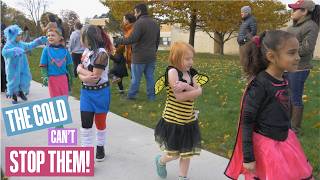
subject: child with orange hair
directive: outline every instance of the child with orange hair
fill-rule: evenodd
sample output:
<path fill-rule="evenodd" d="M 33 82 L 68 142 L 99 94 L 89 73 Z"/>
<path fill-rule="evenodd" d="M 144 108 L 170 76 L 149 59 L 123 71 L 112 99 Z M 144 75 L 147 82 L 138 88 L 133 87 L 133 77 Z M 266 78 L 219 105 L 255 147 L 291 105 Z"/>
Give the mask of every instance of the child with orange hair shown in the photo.
<path fill-rule="evenodd" d="M 162 116 L 155 129 L 155 139 L 157 143 L 159 143 L 161 149 L 164 150 L 165 154 L 156 156 L 155 162 L 158 176 L 165 179 L 167 175 L 166 163 L 173 160 L 180 159 L 179 180 L 188 180 L 187 176 L 190 163 L 190 158 L 194 155 L 199 155 L 201 142 L 198 120 L 195 114 L 194 105 L 194 100 L 202 94 L 202 88 L 197 83 L 195 77 L 198 73 L 192 66 L 193 64 L 193 59 L 195 52 L 192 46 L 184 42 L 175 42 L 172 46 L 170 51 L 169 60 L 170 65 L 167 67 L 165 75 L 165 84 L 167 91 L 167 95 L 166 104 Z"/>

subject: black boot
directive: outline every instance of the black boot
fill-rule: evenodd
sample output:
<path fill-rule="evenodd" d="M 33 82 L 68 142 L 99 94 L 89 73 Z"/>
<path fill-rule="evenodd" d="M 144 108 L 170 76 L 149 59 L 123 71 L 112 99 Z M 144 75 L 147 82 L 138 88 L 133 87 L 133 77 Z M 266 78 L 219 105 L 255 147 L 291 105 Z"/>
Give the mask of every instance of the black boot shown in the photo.
<path fill-rule="evenodd" d="M 96 151 L 96 161 L 100 162 L 103 161 L 104 161 L 105 157 L 105 153 L 104 146 L 97 146 Z"/>
<path fill-rule="evenodd" d="M 27 96 L 26 98 L 25 94 L 21 91 L 20 90 L 18 95 L 22 100 L 27 101 Z"/>
<path fill-rule="evenodd" d="M 298 135 L 300 132 L 301 134 L 301 125 L 303 114 L 303 106 L 299 107 L 301 106 L 292 106 L 292 110 L 291 125 L 293 131 Z"/>

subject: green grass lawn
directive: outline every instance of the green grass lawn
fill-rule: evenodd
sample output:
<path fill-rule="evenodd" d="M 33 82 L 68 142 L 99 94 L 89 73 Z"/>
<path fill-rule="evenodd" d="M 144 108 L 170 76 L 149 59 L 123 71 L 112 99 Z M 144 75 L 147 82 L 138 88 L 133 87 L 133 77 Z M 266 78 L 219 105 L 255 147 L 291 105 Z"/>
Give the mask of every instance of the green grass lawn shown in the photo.
<path fill-rule="evenodd" d="M 231 155 L 235 139 L 236 129 L 239 113 L 240 99 L 245 86 L 245 80 L 241 78 L 242 75 L 238 56 L 218 56 L 205 53 L 198 53 L 195 58 L 195 63 L 194 67 L 201 73 L 210 77 L 209 82 L 203 87 L 203 95 L 196 100 L 196 108 L 200 110 L 200 124 L 203 141 L 203 148 L 207 150 L 225 157 L 230 157 Z M 320 173 L 320 104 L 320 61 L 314 61 L 315 68 L 311 72 L 306 84 L 304 100 L 305 102 L 305 109 L 303 125 L 303 134 L 300 138 L 305 152 L 314 168 L 314 174 L 317 175 Z M 156 101 L 152 102 L 147 101 L 145 80 L 143 79 L 137 101 L 129 101 L 119 94 L 118 95 L 117 86 L 112 86 L 112 98 L 110 108 L 112 112 L 148 127 L 154 128 L 161 115 L 164 106 L 166 94 L 164 90 L 158 95 Z M 40 82 L 40 71 L 38 66 L 41 53 L 41 49 L 37 49 L 32 52 L 30 59 L 30 66 L 34 80 Z M 167 65 L 167 61 L 168 51 L 159 51 L 155 75 L 156 78 L 160 77 L 164 72 Z M 79 99 L 80 82 L 78 78 L 74 83 L 72 95 Z M 130 79 L 128 77 L 124 79 L 125 88 L 128 89 Z"/>

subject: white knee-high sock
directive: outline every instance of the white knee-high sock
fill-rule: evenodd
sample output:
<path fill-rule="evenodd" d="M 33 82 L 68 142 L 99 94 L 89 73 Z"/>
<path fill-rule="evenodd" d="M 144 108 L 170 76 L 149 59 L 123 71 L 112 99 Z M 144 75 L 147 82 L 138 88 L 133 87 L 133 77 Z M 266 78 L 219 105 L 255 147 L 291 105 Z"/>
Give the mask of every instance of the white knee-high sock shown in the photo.
<path fill-rule="evenodd" d="M 81 146 L 84 147 L 93 146 L 92 139 L 93 141 L 93 129 L 91 128 L 85 129 L 87 128 L 81 128 L 80 131 Z"/>
<path fill-rule="evenodd" d="M 106 137 L 106 129 L 102 130 L 96 129 L 96 142 L 97 146 L 103 146 L 105 145 Z"/>

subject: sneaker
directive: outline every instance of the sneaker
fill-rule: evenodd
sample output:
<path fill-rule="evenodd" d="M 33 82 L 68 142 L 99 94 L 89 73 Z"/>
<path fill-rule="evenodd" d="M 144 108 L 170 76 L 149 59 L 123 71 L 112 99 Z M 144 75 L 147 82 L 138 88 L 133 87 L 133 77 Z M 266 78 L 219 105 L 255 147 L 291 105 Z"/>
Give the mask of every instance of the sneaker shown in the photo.
<path fill-rule="evenodd" d="M 112 80 L 111 82 L 115 84 L 116 83 L 120 82 L 121 80 L 122 79 L 116 76 L 114 76 L 113 75 Z"/>
<path fill-rule="evenodd" d="M 163 178 L 163 179 L 167 177 L 167 174 L 166 165 L 162 165 L 160 162 L 161 155 L 157 155 L 159 156 L 156 156 L 155 161 L 157 171 L 157 175 L 161 178 Z"/>
<path fill-rule="evenodd" d="M 25 94 L 21 91 L 20 90 L 18 95 L 22 100 L 27 101 L 27 96 L 26 98 Z"/>
<path fill-rule="evenodd" d="M 12 104 L 17 104 L 18 102 L 17 97 L 18 96 L 14 94 L 12 97 Z"/>
<path fill-rule="evenodd" d="M 118 90 L 119 94 L 123 95 L 125 92 L 124 90 L 119 90 L 119 92 Z"/>
<path fill-rule="evenodd" d="M 189 178 L 185 177 L 179 176 L 178 180 L 191 180 Z"/>
<path fill-rule="evenodd" d="M 127 96 L 126 99 L 132 101 L 136 100 L 136 98 L 135 97 L 131 97 Z"/>
<path fill-rule="evenodd" d="M 104 161 L 105 157 L 105 153 L 104 146 L 97 146 L 96 151 L 96 161 L 99 162 Z"/>

